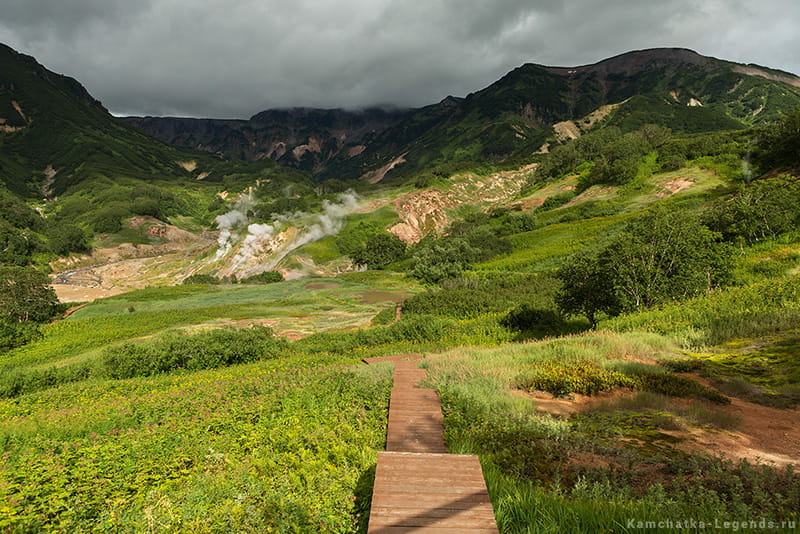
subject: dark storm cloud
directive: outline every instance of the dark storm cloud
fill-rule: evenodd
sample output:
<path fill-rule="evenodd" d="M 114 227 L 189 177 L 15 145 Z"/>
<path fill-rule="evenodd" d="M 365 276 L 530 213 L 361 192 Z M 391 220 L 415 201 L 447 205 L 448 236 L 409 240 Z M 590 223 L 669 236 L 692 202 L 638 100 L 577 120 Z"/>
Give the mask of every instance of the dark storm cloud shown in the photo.
<path fill-rule="evenodd" d="M 766 0 L 756 3 L 725 0 L 664 0 L 656 3 L 633 0 L 537 0 L 427 0 L 421 3 L 404 0 L 295 0 L 203 0 L 0 0 L 0 41 L 36 57 L 49 68 L 76 77 L 114 113 L 232 117 L 247 117 L 265 108 L 294 106 L 357 107 L 376 104 L 421 105 L 435 102 L 450 94 L 461 96 L 484 87 L 518 65 L 530 62 L 570 66 L 589 63 L 630 50 L 659 46 L 681 46 L 726 59 L 758 63 L 797 72 L 800 64 L 794 53 L 800 45 L 793 23 L 800 19 L 800 5 L 794 1 Z"/>

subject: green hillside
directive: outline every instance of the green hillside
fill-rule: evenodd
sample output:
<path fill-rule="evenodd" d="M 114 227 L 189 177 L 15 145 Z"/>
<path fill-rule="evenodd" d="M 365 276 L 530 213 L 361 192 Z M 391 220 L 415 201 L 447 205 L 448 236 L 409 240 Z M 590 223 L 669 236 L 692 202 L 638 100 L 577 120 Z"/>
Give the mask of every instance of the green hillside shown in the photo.
<path fill-rule="evenodd" d="M 43 203 L 9 185 L 0 198 L 0 530 L 4 532 L 366 532 L 377 452 L 385 449 L 392 364 L 364 365 L 363 357 L 424 353 L 428 387 L 439 389 L 449 453 L 479 454 L 500 532 L 638 532 L 655 520 L 774 521 L 785 530 L 800 519 L 800 433 L 796 424 L 800 398 L 800 152 L 800 113 L 779 98 L 758 113 L 736 111 L 738 89 L 753 80 L 792 96 L 791 84 L 740 73 L 730 64 L 675 50 L 665 58 L 646 51 L 571 70 L 524 66 L 484 91 L 420 110 L 408 121 L 379 135 L 372 153 L 408 150 L 397 175 L 342 195 L 342 182 L 323 182 L 264 163 L 225 162 L 192 155 L 191 171 L 173 164 L 190 156 L 135 134 L 110 135 L 119 148 L 152 147 L 153 175 L 136 175 L 123 156 L 119 174 L 86 151 L 88 175 L 76 165 L 62 194 Z M 126 291 L 65 310 L 44 273 L 50 265 L 63 271 L 59 288 L 100 289 L 112 282 Z M 97 118 L 93 136 L 110 131 L 104 110 L 73 85 L 72 107 Z M 78 242 L 68 229 L 75 226 L 95 251 L 60 259 L 50 244 Z M 518 133 L 509 152 L 481 152 L 508 127 Z M 0 136 L 21 148 L 40 117 Z M 237 221 L 227 238 L 209 228 L 222 213 Z M 2 157 L 33 170 L 43 162 L 5 150 Z M 542 93 L 531 113 L 514 111 L 535 92 Z M 352 172 L 364 162 L 355 157 L 340 172 Z M 683 524 L 655 528 L 660 532 L 684 532 Z M 124 279 L 151 286 L 136 291 Z M 48 74 L 59 88 L 71 85 Z M 13 98 L 24 111 L 32 103 Z"/>
<path fill-rule="evenodd" d="M 211 226 L 216 209 L 225 207 L 214 203 L 215 195 L 223 190 L 241 190 L 260 179 L 282 181 L 278 189 L 289 183 L 307 183 L 310 179 L 303 173 L 282 168 L 271 162 L 249 163 L 223 160 L 179 150 L 143 134 L 110 114 L 74 79 L 51 72 L 29 57 L 0 44 L 0 201 L 4 208 L 0 214 L 0 242 L 10 243 L 0 254 L 4 262 L 27 263 L 38 253 L 45 255 L 34 261 L 49 259 L 48 253 L 59 255 L 87 250 L 94 234 L 113 234 L 123 229 L 125 219 L 134 216 L 149 216 L 164 220 L 186 218 L 185 224 Z M 24 245 L 14 243 L 20 232 L 31 233 Z"/>
<path fill-rule="evenodd" d="M 356 177 L 402 158 L 405 162 L 392 167 L 386 177 L 402 179 L 426 170 L 446 174 L 462 168 L 527 161 L 553 134 L 552 125 L 565 121 L 581 121 L 604 105 L 618 105 L 606 123 L 631 131 L 647 124 L 660 124 L 683 134 L 735 129 L 773 122 L 800 105 L 800 78 L 785 73 L 779 74 L 761 67 L 740 65 L 703 56 L 686 49 L 654 49 L 627 53 L 592 65 L 572 68 L 559 68 L 526 64 L 512 71 L 493 84 L 462 99 L 449 97 L 438 104 L 422 108 L 397 125 L 384 131 L 356 158 L 341 158 L 328 168 L 330 172 Z M 595 126 L 586 118 L 588 127 Z"/>

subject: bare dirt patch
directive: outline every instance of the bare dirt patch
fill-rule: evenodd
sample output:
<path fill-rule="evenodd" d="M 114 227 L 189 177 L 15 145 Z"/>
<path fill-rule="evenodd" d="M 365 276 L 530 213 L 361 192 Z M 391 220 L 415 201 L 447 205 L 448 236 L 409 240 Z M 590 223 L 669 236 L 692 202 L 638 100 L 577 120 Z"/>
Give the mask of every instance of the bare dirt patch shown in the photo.
<path fill-rule="evenodd" d="M 629 389 L 622 388 L 608 392 L 603 392 L 594 396 L 589 396 L 578 394 L 574 394 L 567 398 L 556 397 L 550 393 L 543 391 L 539 391 L 529 392 L 521 390 L 515 390 L 513 393 L 524 398 L 532 400 L 537 409 L 553 415 L 565 416 L 590 410 L 601 404 L 635 396 L 635 392 Z"/>
<path fill-rule="evenodd" d="M 373 184 L 380 182 L 384 178 L 386 174 L 398 165 L 406 162 L 405 157 L 406 153 L 404 153 L 387 164 L 380 168 L 362 175 L 362 179 L 366 180 L 368 183 Z"/>
<path fill-rule="evenodd" d="M 200 236 L 190 233 L 151 217 L 136 217 L 129 221 L 128 225 L 161 240 L 162 244 L 126 244 L 93 250 L 91 254 L 62 258 L 50 264 L 53 271 L 53 286 L 59 299 L 63 302 L 83 302 L 111 296 L 149 286 L 174 285 L 190 274 L 192 259 L 200 257 L 217 243 L 212 236 Z"/>
<path fill-rule="evenodd" d="M 800 78 L 795 76 L 788 75 L 773 74 L 754 67 L 741 65 L 734 65 L 733 71 L 752 76 L 760 76 L 771 80 L 783 82 L 800 88 Z"/>
<path fill-rule="evenodd" d="M 669 434 L 686 440 L 676 446 L 688 452 L 703 452 L 719 455 L 735 461 L 744 460 L 751 462 L 773 463 L 780 466 L 791 465 L 800 466 L 800 428 L 796 425 L 800 418 L 800 411 L 791 409 L 779 409 L 754 404 L 738 399 L 733 399 L 731 405 L 720 409 L 740 418 L 741 422 L 735 431 L 712 430 L 705 428 L 695 428 L 683 431 L 663 431 Z"/>
<path fill-rule="evenodd" d="M 395 210 L 401 217 L 403 221 L 391 227 L 389 231 L 407 243 L 417 243 L 423 235 L 431 231 L 442 231 L 448 222 L 445 210 L 456 205 L 455 201 L 449 199 L 441 192 L 434 190 L 427 190 L 408 194 L 395 200 Z"/>
<path fill-rule="evenodd" d="M 739 418 L 740 422 L 735 431 L 712 431 L 705 429 L 694 429 L 687 434 L 690 440 L 682 445 L 689 450 L 703 450 L 735 460 L 745 459 L 751 462 L 770 462 L 780 465 L 800 465 L 800 410 L 775 408 L 752 403 L 738 398 L 732 398 L 732 404 L 718 408 L 723 412 L 731 414 Z M 708 380 L 693 374 L 684 375 L 697 381 L 710 388 L 714 388 Z"/>
<path fill-rule="evenodd" d="M 585 130 L 591 129 L 594 125 L 608 117 L 614 110 L 627 101 L 627 100 L 619 103 L 604 105 L 587 115 L 579 121 L 572 121 L 570 120 L 557 123 L 553 125 L 557 139 L 560 141 L 579 138 Z"/>
<path fill-rule="evenodd" d="M 473 204 L 481 202 L 495 204 L 510 200 L 520 191 L 538 164 L 531 164 L 512 171 L 504 171 L 483 177 L 467 174 L 452 177 L 452 185 L 445 191 L 430 189 L 412 192 L 398 197 L 394 202 L 395 210 L 403 221 L 388 229 L 406 243 L 416 243 L 425 235 L 432 232 L 441 232 L 450 223 L 447 211 L 465 202 Z"/>
<path fill-rule="evenodd" d="M 662 189 L 659 193 L 657 193 L 658 198 L 665 198 L 673 195 L 681 191 L 688 189 L 694 185 L 695 181 L 685 177 L 677 177 L 661 185 Z"/>
<path fill-rule="evenodd" d="M 347 152 L 348 157 L 352 158 L 359 155 L 366 149 L 366 145 L 355 145 L 357 146 L 350 147 Z"/>
<path fill-rule="evenodd" d="M 99 299 L 114 296 L 125 292 L 130 289 L 115 286 L 107 288 L 99 287 L 86 287 L 77 285 L 61 284 L 51 284 L 59 301 L 64 303 L 79 302 L 90 302 Z"/>
<path fill-rule="evenodd" d="M 594 201 L 603 199 L 607 199 L 615 195 L 620 189 L 618 186 L 592 186 L 587 189 L 562 206 L 556 209 L 563 209 L 567 208 L 590 201 Z M 564 191 L 574 190 L 575 186 L 570 188 L 564 188 Z"/>
<path fill-rule="evenodd" d="M 752 463 L 773 463 L 779 466 L 793 465 L 800 466 L 800 410 L 773 408 L 752 403 L 733 397 L 731 404 L 726 406 L 713 405 L 713 409 L 736 418 L 740 421 L 734 430 L 713 429 L 706 426 L 694 426 L 676 430 L 660 430 L 666 434 L 682 440 L 672 446 L 687 452 L 698 452 L 720 456 L 735 461 L 746 460 Z M 625 388 L 593 396 L 574 395 L 569 398 L 557 398 L 546 392 L 537 392 L 514 391 L 514 394 L 531 400 L 538 410 L 557 416 L 565 416 L 592 410 L 604 404 L 636 396 L 636 392 Z M 688 399 L 671 399 L 674 404 L 686 408 L 696 405 L 709 406 L 707 402 Z M 709 387 L 713 387 L 708 381 L 699 376 L 686 375 Z"/>
<path fill-rule="evenodd" d="M 553 125 L 558 141 L 563 141 L 571 139 L 577 139 L 581 134 L 579 127 L 572 121 L 563 121 Z"/>
<path fill-rule="evenodd" d="M 194 160 L 190 160 L 188 161 L 177 161 L 177 164 L 181 167 L 188 172 L 193 172 L 197 167 L 197 162 Z"/>

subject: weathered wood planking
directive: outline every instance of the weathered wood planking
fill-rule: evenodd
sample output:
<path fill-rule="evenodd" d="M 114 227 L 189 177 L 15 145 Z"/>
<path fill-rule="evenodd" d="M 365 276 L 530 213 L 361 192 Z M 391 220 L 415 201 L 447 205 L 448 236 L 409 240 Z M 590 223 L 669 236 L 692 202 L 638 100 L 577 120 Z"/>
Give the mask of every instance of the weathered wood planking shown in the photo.
<path fill-rule="evenodd" d="M 379 452 L 368 533 L 373 534 L 394 534 L 403 532 L 460 533 L 498 533 L 492 506 L 477 456 L 448 454 L 395 452 Z"/>
<path fill-rule="evenodd" d="M 391 393 L 387 434 L 387 452 L 379 452 L 368 530 L 369 534 L 402 534 L 409 533 L 498 534 L 493 511 L 480 464 L 477 456 L 448 454 L 444 441 L 443 422 L 440 400 L 436 390 L 417 387 L 425 380 L 426 371 L 417 367 L 419 355 L 402 355 L 398 357 L 368 359 L 367 363 L 390 360 L 395 362 L 394 385 Z"/>

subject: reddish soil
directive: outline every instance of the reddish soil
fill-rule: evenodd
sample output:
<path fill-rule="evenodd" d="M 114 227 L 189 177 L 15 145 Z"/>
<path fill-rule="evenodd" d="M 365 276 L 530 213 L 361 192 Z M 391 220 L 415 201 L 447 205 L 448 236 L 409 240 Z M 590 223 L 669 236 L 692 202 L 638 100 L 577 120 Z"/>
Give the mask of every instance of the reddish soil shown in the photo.
<path fill-rule="evenodd" d="M 780 466 L 793 465 L 800 466 L 800 411 L 796 409 L 781 409 L 759 405 L 733 397 L 730 405 L 714 408 L 719 411 L 733 415 L 740 421 L 734 430 L 722 430 L 705 427 L 695 427 L 679 430 L 662 430 L 665 434 L 684 439 L 675 447 L 688 452 L 701 452 L 721 456 L 735 461 L 746 460 L 752 463 L 772 463 Z M 635 395 L 631 390 L 622 389 L 592 397 L 574 395 L 572 399 L 556 398 L 545 392 L 528 393 L 519 391 L 515 393 L 533 401 L 538 409 L 554 415 L 563 416 L 591 410 L 599 404 Z M 676 403 L 688 405 L 701 403 L 702 401 L 676 399 Z M 701 377 L 690 376 L 709 387 L 713 387 Z"/>

